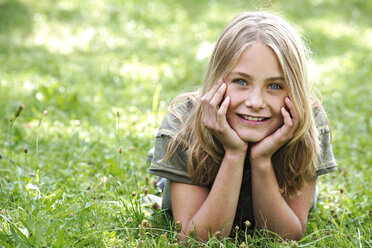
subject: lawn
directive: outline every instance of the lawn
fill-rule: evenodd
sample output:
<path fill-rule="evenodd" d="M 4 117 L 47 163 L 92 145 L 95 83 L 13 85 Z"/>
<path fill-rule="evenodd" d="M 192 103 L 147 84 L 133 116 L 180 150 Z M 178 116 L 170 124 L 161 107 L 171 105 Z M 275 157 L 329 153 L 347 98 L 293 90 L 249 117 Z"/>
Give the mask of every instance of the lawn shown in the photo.
<path fill-rule="evenodd" d="M 194 90 L 200 85 L 208 58 L 215 42 L 223 28 L 234 16 L 244 10 L 268 9 L 279 13 L 295 25 L 304 37 L 313 53 L 314 66 L 312 72 L 316 88 L 327 112 L 332 128 L 334 153 L 339 166 L 338 171 L 319 178 L 320 196 L 315 210 L 310 213 L 305 237 L 299 242 L 280 240 L 258 232 L 245 235 L 244 231 L 234 239 L 222 239 L 215 235 L 207 244 L 190 240 L 190 246 L 199 247 L 371 247 L 372 187 L 371 181 L 372 169 L 372 41 L 372 2 L 363 0 L 246 1 L 100 0 L 64 0 L 58 1 L 0 0 L 0 247 L 179 247 L 175 227 L 168 215 L 154 205 L 146 204 L 147 194 L 159 194 L 153 184 L 156 178 L 148 174 L 147 152 L 154 144 L 154 136 L 172 98 L 183 92 Z"/>

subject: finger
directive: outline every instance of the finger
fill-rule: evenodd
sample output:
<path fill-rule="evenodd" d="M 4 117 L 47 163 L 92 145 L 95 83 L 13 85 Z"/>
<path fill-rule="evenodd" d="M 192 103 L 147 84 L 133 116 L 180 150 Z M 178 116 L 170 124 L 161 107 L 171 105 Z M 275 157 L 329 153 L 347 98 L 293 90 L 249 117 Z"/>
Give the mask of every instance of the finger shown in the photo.
<path fill-rule="evenodd" d="M 210 102 L 213 97 L 218 89 L 221 85 L 223 81 L 224 80 L 219 80 L 219 82 L 212 87 L 211 90 L 206 93 L 201 99 L 202 105 L 202 109 L 203 121 L 206 127 L 210 125 L 206 123 L 210 122 L 215 123 L 216 119 L 216 110 L 214 106 L 214 110 L 210 108 Z"/>
<path fill-rule="evenodd" d="M 213 97 L 210 103 L 210 105 L 216 108 L 217 110 L 219 105 L 220 105 L 224 95 L 226 91 L 226 85 L 224 82 L 219 88 Z"/>
<path fill-rule="evenodd" d="M 291 117 L 288 111 L 283 107 L 281 109 L 281 113 L 283 117 L 284 121 L 284 126 L 291 127 L 293 126 L 293 122 Z"/>
<path fill-rule="evenodd" d="M 230 98 L 228 96 L 222 103 L 220 107 L 216 113 L 216 120 L 214 124 L 216 128 L 216 131 L 220 131 L 220 132 L 226 128 L 228 124 L 227 125 L 226 115 L 229 104 L 229 102 Z"/>
<path fill-rule="evenodd" d="M 286 97 L 285 99 L 285 103 L 289 110 L 290 114 L 292 117 L 292 119 L 298 120 L 298 116 L 293 103 L 292 102 L 289 97 Z"/>
<path fill-rule="evenodd" d="M 222 121 L 226 120 L 226 115 L 228 108 L 228 107 L 230 103 L 230 98 L 231 97 L 227 96 L 222 103 L 218 111 L 217 112 L 218 118 L 219 116 L 219 121 L 222 120 Z"/>
<path fill-rule="evenodd" d="M 285 104 L 286 104 L 290 112 L 291 117 L 293 122 L 292 132 L 294 133 L 297 129 L 299 125 L 299 120 L 297 112 L 293 103 L 289 97 L 288 96 L 285 100 Z"/>
<path fill-rule="evenodd" d="M 221 80 L 220 82 L 214 85 L 201 99 L 202 105 L 204 106 L 209 105 L 209 104 L 211 100 L 215 94 L 215 93 L 218 89 L 219 86 L 220 88 L 220 84 Z"/>
<path fill-rule="evenodd" d="M 284 124 L 273 134 L 273 139 L 277 140 L 280 144 L 283 144 L 291 138 L 291 132 L 293 124 L 293 123 L 287 110 L 283 107 L 282 106 L 280 110 L 284 120 Z"/>
<path fill-rule="evenodd" d="M 204 126 L 208 127 L 206 128 L 211 128 L 213 124 L 216 120 L 216 114 L 214 114 L 209 105 L 209 103 L 203 101 L 202 104 L 202 119 Z"/>
<path fill-rule="evenodd" d="M 217 110 L 215 105 L 211 107 L 211 100 L 220 86 L 221 86 L 222 80 L 220 80 L 219 83 L 215 84 L 212 88 L 207 94 L 203 96 L 201 100 L 202 102 L 202 117 L 203 123 L 206 127 L 211 128 L 212 128 L 215 123 L 216 125 L 217 117 L 217 113 L 216 115 Z"/>
<path fill-rule="evenodd" d="M 205 100 L 205 101 L 210 102 L 210 101 L 213 97 L 218 89 L 221 85 L 223 81 L 224 80 L 219 80 L 219 82 L 212 87 L 203 97 Z"/>

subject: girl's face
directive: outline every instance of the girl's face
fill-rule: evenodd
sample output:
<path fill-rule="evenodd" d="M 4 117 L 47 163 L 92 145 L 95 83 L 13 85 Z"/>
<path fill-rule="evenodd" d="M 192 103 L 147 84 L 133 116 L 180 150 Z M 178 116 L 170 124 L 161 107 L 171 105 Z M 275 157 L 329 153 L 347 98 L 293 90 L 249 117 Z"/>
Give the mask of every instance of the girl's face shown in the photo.
<path fill-rule="evenodd" d="M 276 56 L 270 48 L 261 43 L 255 43 L 244 50 L 237 63 L 228 75 L 224 79 L 227 86 L 226 95 L 230 97 L 231 101 L 227 113 L 227 120 L 230 125 L 237 133 L 244 142 L 258 142 L 278 129 L 283 123 L 283 117 L 280 110 L 284 105 L 284 100 L 288 93 L 287 85 L 284 79 L 283 74 Z"/>

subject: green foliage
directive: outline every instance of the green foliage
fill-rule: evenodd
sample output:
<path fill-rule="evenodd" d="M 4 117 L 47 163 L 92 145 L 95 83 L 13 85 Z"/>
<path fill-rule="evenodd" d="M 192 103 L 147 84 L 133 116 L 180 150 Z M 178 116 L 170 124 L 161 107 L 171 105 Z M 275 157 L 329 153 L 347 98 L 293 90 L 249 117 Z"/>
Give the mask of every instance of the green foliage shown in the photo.
<path fill-rule="evenodd" d="M 372 145 L 371 136 L 372 114 L 371 100 L 372 96 L 372 45 L 371 1 L 357 0 L 307 1 L 230 1 L 112 0 L 96 1 L 68 0 L 58 1 L 0 0 L 0 247 L 175 247 L 184 245 L 178 242 L 174 224 L 168 215 L 147 202 L 148 194 L 158 194 L 153 185 L 154 177 L 147 174 L 147 152 L 154 144 L 154 134 L 172 98 L 180 93 L 193 90 L 200 85 L 211 48 L 225 25 L 235 15 L 244 10 L 269 9 L 282 14 L 300 30 L 310 46 L 317 69 L 312 74 L 333 128 L 333 147 L 340 171 L 319 178 L 321 194 L 316 209 L 310 213 L 305 237 L 299 243 L 271 237 L 268 233 L 247 233 L 243 230 L 233 238 L 221 238 L 215 233 L 208 243 L 200 243 L 190 237 L 188 245 L 192 247 L 371 247 L 371 186 Z M 24 107 L 17 117 L 16 113 L 23 103 Z"/>

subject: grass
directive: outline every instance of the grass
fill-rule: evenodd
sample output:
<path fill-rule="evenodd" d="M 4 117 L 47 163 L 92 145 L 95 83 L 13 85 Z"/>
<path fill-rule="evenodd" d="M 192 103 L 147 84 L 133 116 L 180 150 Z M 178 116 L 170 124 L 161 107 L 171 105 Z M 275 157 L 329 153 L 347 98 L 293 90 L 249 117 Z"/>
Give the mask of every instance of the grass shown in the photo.
<path fill-rule="evenodd" d="M 320 177 L 319 184 L 321 193 L 316 209 L 310 213 L 305 237 L 298 242 L 270 238 L 266 233 L 251 233 L 231 239 L 220 239 L 217 233 L 207 244 L 190 240 L 190 245 L 196 247 L 348 247 L 371 247 L 371 205 L 372 187 L 371 183 L 372 147 L 371 135 L 372 115 L 371 101 L 372 97 L 372 72 L 371 19 L 372 5 L 370 1 L 321 1 L 235 1 L 231 3 L 224 1 L 144 1 L 140 0 L 68 1 L 0 0 L 0 200 L 0 247 L 178 247 L 177 232 L 169 216 L 154 206 L 145 206 L 146 194 L 157 194 L 153 185 L 154 177 L 148 174 L 147 152 L 154 144 L 154 135 L 171 99 L 179 93 L 194 89 L 200 84 L 211 47 L 228 21 L 242 10 L 270 9 L 281 13 L 301 31 L 312 50 L 317 69 L 313 74 L 333 129 L 333 149 L 339 165 L 339 171 Z M 25 107 L 15 119 L 15 114 L 23 103 Z"/>

